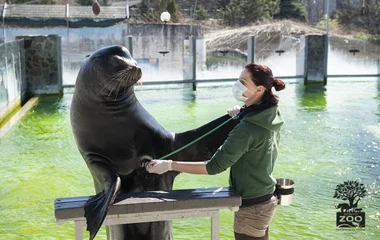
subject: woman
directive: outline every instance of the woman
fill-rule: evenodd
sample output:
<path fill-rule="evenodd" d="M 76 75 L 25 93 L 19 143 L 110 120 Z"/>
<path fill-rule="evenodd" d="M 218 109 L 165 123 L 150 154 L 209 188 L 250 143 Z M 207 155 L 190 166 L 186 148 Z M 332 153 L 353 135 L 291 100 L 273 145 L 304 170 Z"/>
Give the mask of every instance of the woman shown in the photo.
<path fill-rule="evenodd" d="M 221 173 L 230 167 L 230 185 L 242 196 L 242 205 L 234 217 L 234 234 L 236 240 L 255 239 L 268 239 L 268 227 L 275 213 L 277 205 L 277 199 L 274 195 L 276 181 L 272 174 L 277 156 L 277 147 L 280 137 L 280 128 L 284 124 L 278 108 L 278 97 L 272 93 L 272 86 L 277 91 L 284 89 L 285 85 L 282 80 L 274 78 L 271 69 L 264 65 L 254 64 L 247 64 L 233 88 L 233 95 L 237 100 L 244 101 L 245 105 L 241 109 L 235 107 L 227 112 L 231 117 L 239 113 L 240 122 L 230 133 L 226 140 L 209 161 L 205 162 L 177 162 L 169 160 L 152 160 L 146 168 L 148 172 L 160 174 L 170 171 L 176 171 L 194 174 L 207 174 L 211 175 Z"/>

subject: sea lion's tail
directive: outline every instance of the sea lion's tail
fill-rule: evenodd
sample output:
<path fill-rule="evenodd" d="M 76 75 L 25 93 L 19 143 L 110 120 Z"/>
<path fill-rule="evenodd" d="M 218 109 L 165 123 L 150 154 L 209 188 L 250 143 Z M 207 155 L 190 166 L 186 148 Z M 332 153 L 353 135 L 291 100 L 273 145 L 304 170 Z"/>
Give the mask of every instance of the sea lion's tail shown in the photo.
<path fill-rule="evenodd" d="M 90 240 L 93 240 L 98 232 L 107 214 L 109 208 L 114 201 L 120 188 L 120 179 L 118 176 L 113 183 L 108 187 L 103 190 L 103 191 L 92 197 L 87 201 L 84 207 L 85 213 L 85 217 L 87 221 L 87 229 L 90 233 Z"/>

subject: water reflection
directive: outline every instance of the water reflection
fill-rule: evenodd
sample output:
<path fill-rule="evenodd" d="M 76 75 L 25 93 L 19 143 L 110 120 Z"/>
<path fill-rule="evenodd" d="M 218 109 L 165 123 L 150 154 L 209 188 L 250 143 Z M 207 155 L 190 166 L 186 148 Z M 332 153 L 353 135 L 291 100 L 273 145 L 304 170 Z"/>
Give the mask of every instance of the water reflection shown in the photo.
<path fill-rule="evenodd" d="M 299 84 L 296 88 L 296 93 L 299 100 L 300 106 L 309 111 L 322 111 L 326 109 L 327 102 L 326 99 L 326 87 L 322 85 L 316 84 L 318 85 L 310 85 L 306 86 Z"/>
<path fill-rule="evenodd" d="M 196 92 L 195 92 L 190 89 L 182 89 L 182 97 L 183 101 L 190 109 L 194 107 L 195 106 L 197 97 L 196 96 Z"/>
<path fill-rule="evenodd" d="M 197 99 L 196 92 L 192 91 L 189 87 L 188 89 L 183 89 L 182 92 L 182 98 L 184 106 L 186 106 L 186 112 L 189 113 L 189 118 L 190 116 L 191 121 L 196 121 L 197 117 Z"/>

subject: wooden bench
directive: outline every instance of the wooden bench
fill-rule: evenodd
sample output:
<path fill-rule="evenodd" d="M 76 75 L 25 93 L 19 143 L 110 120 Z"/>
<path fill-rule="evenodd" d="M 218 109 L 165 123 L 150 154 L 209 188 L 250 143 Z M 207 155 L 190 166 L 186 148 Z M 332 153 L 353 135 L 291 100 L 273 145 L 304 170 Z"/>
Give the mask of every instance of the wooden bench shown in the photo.
<path fill-rule="evenodd" d="M 113 225 L 133 223 L 161 221 L 186 218 L 211 217 L 211 240 L 219 239 L 219 211 L 226 208 L 236 212 L 241 204 L 241 198 L 235 191 L 228 187 L 221 187 L 219 188 L 207 188 L 165 191 L 156 191 L 133 193 L 123 194 L 119 194 L 110 209 L 103 225 Z M 84 217 L 84 205 L 90 196 L 58 198 L 55 201 L 55 215 L 58 226 L 67 221 L 75 221 L 75 240 L 83 240 L 82 230 L 86 225 L 86 220 Z"/>

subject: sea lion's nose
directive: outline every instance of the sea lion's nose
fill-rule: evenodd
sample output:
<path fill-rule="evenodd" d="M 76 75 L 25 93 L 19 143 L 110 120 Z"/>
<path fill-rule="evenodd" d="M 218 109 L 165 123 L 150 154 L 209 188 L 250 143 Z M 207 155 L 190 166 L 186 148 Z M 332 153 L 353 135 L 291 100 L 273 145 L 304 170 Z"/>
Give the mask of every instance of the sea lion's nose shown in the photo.
<path fill-rule="evenodd" d="M 135 66 L 131 66 L 134 71 L 141 72 L 141 69 L 139 65 L 138 67 L 137 63 Z"/>
<path fill-rule="evenodd" d="M 136 68 L 134 67 L 138 67 L 137 62 L 136 61 L 132 59 L 133 60 L 129 59 L 127 59 L 125 60 L 127 64 L 131 67 Z"/>

